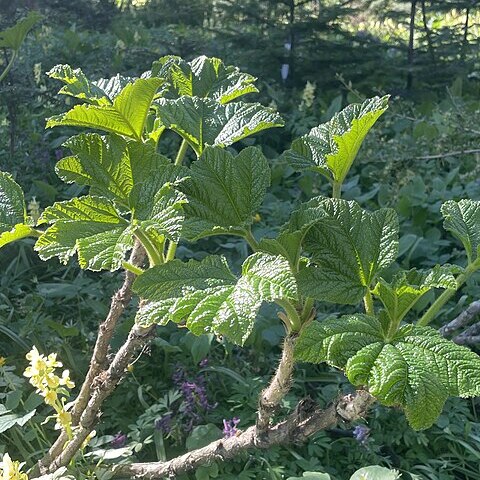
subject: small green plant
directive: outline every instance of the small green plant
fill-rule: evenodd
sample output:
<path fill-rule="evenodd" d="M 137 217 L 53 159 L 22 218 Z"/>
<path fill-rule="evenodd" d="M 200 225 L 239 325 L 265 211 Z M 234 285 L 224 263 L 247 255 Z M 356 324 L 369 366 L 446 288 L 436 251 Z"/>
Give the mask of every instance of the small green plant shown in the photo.
<path fill-rule="evenodd" d="M 68 465 L 90 438 L 106 398 L 113 392 L 138 351 L 154 337 L 157 326 L 175 322 L 196 335 L 214 334 L 242 347 L 254 328 L 262 303 L 276 304 L 285 335 L 281 360 L 269 385 L 260 394 L 256 423 L 242 431 L 230 424 L 227 437 L 172 459 L 149 463 L 123 463 L 111 466 L 109 476 L 155 478 L 180 475 L 215 460 L 227 460 L 248 449 L 303 441 L 320 430 L 363 417 L 374 402 L 402 408 L 413 429 L 427 429 L 437 420 L 449 396 L 468 397 L 480 395 L 480 359 L 475 353 L 448 340 L 430 326 L 450 297 L 480 269 L 480 202 L 466 199 L 446 202 L 441 208 L 445 228 L 458 239 L 466 251 L 466 265 L 437 265 L 429 270 L 397 271 L 393 277 L 387 273 L 398 255 L 399 226 L 395 210 L 388 208 L 368 212 L 356 202 L 341 199 L 342 186 L 367 133 L 388 107 L 388 97 L 377 97 L 349 106 L 293 143 L 283 156 L 295 169 L 318 172 L 331 183 L 332 198 L 319 196 L 297 206 L 275 238 L 257 238 L 251 229 L 270 183 L 270 164 L 256 145 L 235 151 L 230 146 L 261 131 L 284 125 L 278 113 L 257 103 L 246 103 L 239 97 L 257 91 L 254 78 L 213 58 L 200 57 L 188 63 L 177 57 L 163 57 L 138 78 L 120 76 L 91 82 L 81 71 L 62 64 L 50 70 L 49 75 L 65 84 L 59 93 L 76 98 L 80 102 L 65 113 L 49 118 L 46 127 L 80 127 L 95 131 L 73 136 L 64 144 L 73 154 L 58 161 L 55 171 L 63 181 L 88 187 L 88 194 L 48 206 L 37 219 L 28 215 L 22 190 L 9 173 L 0 173 L 0 246 L 29 236 L 37 239 L 34 248 L 43 261 L 56 257 L 64 264 L 76 255 L 82 269 L 97 271 L 124 270 L 124 283 L 112 299 L 109 313 L 101 325 L 88 371 L 58 438 L 30 475 L 51 474 Z M 290 388 L 295 362 L 327 363 L 344 371 L 356 392 L 341 396 L 325 409 L 304 399 L 283 421 L 272 422 Z M 213 235 L 238 236 L 246 242 L 250 251 L 239 272 L 234 272 L 223 256 L 211 255 L 186 261 L 177 258 L 177 246 L 183 241 L 194 242 Z M 136 320 L 124 344 L 112 355 L 106 355 L 118 321 L 134 293 L 140 297 Z M 358 307 L 358 313 L 315 320 L 318 301 Z M 405 321 L 421 297 L 433 289 L 444 289 L 419 320 L 413 323 Z M 177 156 L 173 160 L 160 153 L 167 129 L 181 137 Z"/>

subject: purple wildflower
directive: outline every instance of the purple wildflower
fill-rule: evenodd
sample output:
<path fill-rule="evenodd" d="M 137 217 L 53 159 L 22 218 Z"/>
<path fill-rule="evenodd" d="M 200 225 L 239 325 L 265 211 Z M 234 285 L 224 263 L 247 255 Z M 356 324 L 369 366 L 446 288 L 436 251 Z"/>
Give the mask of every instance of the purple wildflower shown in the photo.
<path fill-rule="evenodd" d="M 186 380 L 186 373 L 184 368 L 180 365 L 176 365 L 175 371 L 172 376 L 172 380 L 174 385 L 178 388 L 181 388 L 182 383 Z"/>
<path fill-rule="evenodd" d="M 111 442 L 111 447 L 114 448 L 121 448 L 125 446 L 127 442 L 127 435 L 122 433 L 123 432 L 118 432 L 113 438 Z"/>
<path fill-rule="evenodd" d="M 63 149 L 61 148 L 57 148 L 55 151 L 55 157 L 57 161 L 58 161 L 63 158 L 64 154 Z"/>
<path fill-rule="evenodd" d="M 203 368 L 207 367 L 209 362 L 208 358 L 206 358 L 202 359 L 199 363 L 199 365 L 202 369 Z"/>
<path fill-rule="evenodd" d="M 163 434 L 167 434 L 170 433 L 172 426 L 171 424 L 172 420 L 172 414 L 168 414 L 155 421 L 155 427 L 157 430 L 161 430 Z"/>
<path fill-rule="evenodd" d="M 353 435 L 356 440 L 362 445 L 366 445 L 369 439 L 370 431 L 370 430 L 367 426 L 363 425 L 358 425 L 354 428 L 353 433 Z"/>
<path fill-rule="evenodd" d="M 223 420 L 224 429 L 223 430 L 224 437 L 227 438 L 235 436 L 237 432 L 237 426 L 240 422 L 240 420 L 238 417 L 235 417 L 231 420 Z"/>

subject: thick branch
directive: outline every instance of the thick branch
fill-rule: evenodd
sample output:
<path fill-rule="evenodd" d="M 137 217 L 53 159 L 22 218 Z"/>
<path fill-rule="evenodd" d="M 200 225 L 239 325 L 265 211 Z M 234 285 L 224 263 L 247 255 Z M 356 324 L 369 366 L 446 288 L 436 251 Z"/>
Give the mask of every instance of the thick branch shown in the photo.
<path fill-rule="evenodd" d="M 166 477 L 172 478 L 214 461 L 224 461 L 234 457 L 242 451 L 253 448 L 267 449 L 275 445 L 297 443 L 303 442 L 318 431 L 333 427 L 340 421 L 353 421 L 366 415 L 368 409 L 375 400 L 367 391 L 358 391 L 354 394 L 343 396 L 330 405 L 327 409 L 322 410 L 311 400 L 304 400 L 299 403 L 295 411 L 288 419 L 269 428 L 265 438 L 261 440 L 257 437 L 255 425 L 251 427 L 237 436 L 215 441 L 206 446 L 165 462 L 137 463 L 126 465 L 119 465 L 114 468 L 114 476 L 123 478 L 136 479 L 157 479 Z"/>
<path fill-rule="evenodd" d="M 471 345 L 480 343 L 480 322 L 478 322 L 465 330 L 465 331 L 453 338 L 454 342 L 461 345 Z"/>
<path fill-rule="evenodd" d="M 109 345 L 117 323 L 131 299 L 132 293 L 131 289 L 135 276 L 132 272 L 126 271 L 124 281 L 121 287 L 114 295 L 111 302 L 110 309 L 105 319 L 100 326 L 89 368 L 79 394 L 76 400 L 72 413 L 72 424 L 76 427 L 82 413 L 87 405 L 90 398 L 92 386 L 96 377 L 105 367 L 106 359 Z M 39 469 L 43 473 L 50 464 L 61 452 L 68 440 L 66 432 L 62 431 L 57 439 L 48 452 L 38 463 Z M 145 256 L 145 251 L 139 242 L 136 242 L 130 257 L 129 262 L 139 266 L 143 263 Z"/>
<path fill-rule="evenodd" d="M 478 301 L 473 302 L 461 313 L 454 319 L 447 324 L 440 328 L 440 333 L 444 336 L 446 336 L 470 323 L 473 318 L 480 314 L 480 300 L 476 300 Z"/>
<path fill-rule="evenodd" d="M 113 391 L 120 381 L 127 367 L 132 360 L 134 355 L 138 348 L 146 345 L 153 335 L 155 327 L 144 328 L 136 325 L 133 326 L 126 341 L 116 354 L 108 370 L 100 373 L 95 380 L 93 387 L 93 393 L 85 409 L 80 418 L 79 424 L 73 439 L 65 446 L 61 454 L 52 461 L 48 467 L 48 472 L 53 472 L 59 468 L 68 464 L 74 456 L 93 429 L 98 419 L 100 413 L 100 409 L 104 401 Z"/>
<path fill-rule="evenodd" d="M 293 355 L 296 336 L 292 335 L 288 335 L 285 339 L 283 347 L 282 356 L 276 372 L 269 385 L 261 394 L 259 398 L 259 402 L 256 425 L 257 430 L 256 434 L 260 438 L 266 435 L 269 425 L 271 417 L 279 405 L 281 401 L 290 389 L 292 380 L 292 374 L 294 366 L 294 355 Z"/>
<path fill-rule="evenodd" d="M 97 376 L 105 367 L 109 345 L 117 323 L 131 299 L 132 293 L 131 289 L 135 276 L 132 272 L 126 270 L 124 283 L 112 298 L 110 309 L 106 318 L 100 326 L 89 369 L 79 395 L 76 400 L 72 413 L 72 425 L 77 425 L 81 415 L 85 408 L 90 397 L 91 388 L 94 381 Z M 128 262 L 136 266 L 141 266 L 145 257 L 145 252 L 139 241 L 137 241 Z"/>

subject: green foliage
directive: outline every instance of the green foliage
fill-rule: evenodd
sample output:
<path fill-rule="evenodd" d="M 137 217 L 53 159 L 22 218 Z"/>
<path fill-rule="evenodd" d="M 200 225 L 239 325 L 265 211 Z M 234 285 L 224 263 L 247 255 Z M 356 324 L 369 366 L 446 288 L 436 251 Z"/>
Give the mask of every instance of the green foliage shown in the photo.
<path fill-rule="evenodd" d="M 172 261 L 148 270 L 135 281 L 134 288 L 139 295 L 153 302 L 140 309 L 136 319 L 143 325 L 155 323 L 164 324 L 169 321 L 180 322 L 185 320 L 188 328 L 197 335 L 211 331 L 226 336 L 235 343 L 243 344 L 251 333 L 258 309 L 263 301 L 272 302 L 280 300 L 297 300 L 297 289 L 295 279 L 287 262 L 280 257 L 275 257 L 262 253 L 257 253 L 247 258 L 243 264 L 241 277 L 237 279 L 231 272 L 224 258 L 212 256 L 200 262 L 191 260 L 187 263 Z"/>
<path fill-rule="evenodd" d="M 192 230 L 190 237 L 198 238 L 214 233 L 226 232 L 230 230 L 245 231 L 253 222 L 254 217 L 261 205 L 270 182 L 270 170 L 266 159 L 258 148 L 250 147 L 243 150 L 236 156 L 218 147 L 207 147 L 198 161 L 193 164 L 189 176 L 179 187 L 185 194 L 188 200 L 188 204 L 185 209 L 189 222 L 187 228 Z"/>
<path fill-rule="evenodd" d="M 465 249 L 469 263 L 475 262 L 480 254 L 480 201 L 466 200 L 460 200 L 459 202 L 449 201 L 444 204 L 441 210 L 445 220 L 444 224 L 444 228 L 449 231 L 457 238 L 461 241 Z"/>
<path fill-rule="evenodd" d="M 27 225 L 29 219 L 27 215 L 25 202 L 23 192 L 21 188 L 8 173 L 0 172 L 0 248 L 13 241 L 32 235 L 34 231 L 31 226 Z"/>
<path fill-rule="evenodd" d="M 205 412 L 180 433 L 186 408 L 178 405 L 179 391 L 161 399 L 170 386 L 168 366 L 173 359 L 197 363 L 215 351 L 219 365 L 205 368 L 211 388 L 242 413 L 242 425 L 255 422 L 256 396 L 262 385 L 258 378 L 274 359 L 269 349 L 286 333 L 299 333 L 297 357 L 308 362 L 329 364 L 345 371 L 352 385 L 367 388 L 384 406 L 402 406 L 412 427 L 422 429 L 444 420 L 439 416 L 447 397 L 478 395 L 478 356 L 442 338 L 431 328 L 400 324 L 407 318 L 414 318 L 434 297 L 435 287 L 454 293 L 473 273 L 478 254 L 478 201 L 448 201 L 442 209 L 446 228 L 464 244 L 470 264 L 465 268 L 449 265 L 453 245 L 432 227 L 430 233 L 442 246 L 442 255 L 413 256 L 419 237 L 426 229 L 422 207 L 437 217 L 441 191 L 428 202 L 412 187 L 399 201 L 401 229 L 394 209 L 374 207 L 396 205 L 379 184 L 356 176 L 346 179 L 366 134 L 387 107 L 387 97 L 376 98 L 348 107 L 338 114 L 342 101 L 334 101 L 322 119 L 333 118 L 295 142 L 284 156 L 303 169 L 320 171 L 334 183 L 334 197 L 340 194 L 339 184 L 346 182 L 344 195 L 351 201 L 318 196 L 301 204 L 304 199 L 324 192 L 306 172 L 299 180 L 279 162 L 270 163 L 258 147 L 227 149 L 230 145 L 265 129 L 284 124 L 277 113 L 259 103 L 247 104 L 236 99 L 256 90 L 253 77 L 214 58 L 199 57 L 189 63 L 172 56 L 162 58 L 140 78 L 118 76 L 91 82 L 81 70 L 62 65 L 52 68 L 50 76 L 66 84 L 60 92 L 86 103 L 49 120 L 49 126 L 78 126 L 106 132 L 79 134 L 63 143 L 73 154 L 58 161 L 56 171 L 62 180 L 75 186 L 54 191 L 52 200 L 70 198 L 46 208 L 34 230 L 27 215 L 24 196 L 8 174 L 1 174 L 0 218 L 5 226 L 0 242 L 40 235 L 35 247 L 42 259 L 58 257 L 63 264 L 77 253 L 80 268 L 113 271 L 123 267 L 137 274 L 134 290 L 142 299 L 135 321 L 144 326 L 160 324 L 162 336 L 154 341 L 158 362 L 164 365 L 154 392 L 148 384 L 152 369 L 145 359 L 128 385 L 138 392 L 113 400 L 126 415 L 110 414 L 104 429 L 122 424 L 138 457 L 163 459 L 177 453 L 186 440 L 191 448 L 203 434 L 218 438 L 218 427 L 231 411 Z M 293 465 L 283 466 L 277 449 L 255 458 L 244 473 L 263 475 L 266 469 L 273 479 L 322 468 L 321 449 L 345 452 L 348 475 L 363 462 L 355 449 L 343 448 L 321 435 L 317 444 L 295 452 Z M 318 393 L 324 402 L 337 395 L 341 375 L 321 368 L 299 379 L 295 389 L 301 395 Z M 44 295 L 81 297 L 82 280 L 96 291 L 89 273 L 65 286 L 61 280 L 43 287 Z M 92 338 L 75 323 L 65 324 L 41 317 L 40 322 L 65 338 Z M 198 477 L 236 478 L 236 463 L 199 470 Z M 135 242 L 142 243 L 149 257 L 143 266 L 130 265 L 124 261 Z M 364 300 L 367 316 L 360 313 L 332 318 L 328 312 L 350 312 L 354 309 L 322 304 L 313 301 L 354 306 Z M 167 416 L 175 412 L 174 427 L 165 435 L 155 428 L 158 415 Z M 122 324 L 113 343 L 117 347 L 133 321 L 133 316 Z M 378 448 L 367 453 L 379 464 L 391 455 Z M 464 188 L 447 193 L 456 200 L 477 190 Z M 102 309 L 93 302 L 90 316 L 96 321 Z M 364 175 L 376 177 L 378 169 L 367 164 Z M 276 155 L 269 138 L 264 152 L 270 157 Z M 411 269 L 410 261 L 421 268 L 439 261 L 432 270 Z M 49 264 L 54 276 L 61 277 L 61 266 Z M 233 348 L 229 341 L 243 346 L 248 341 L 253 350 Z M 174 162 L 171 146 L 183 141 Z M 256 366 L 237 373 L 237 366 L 250 363 Z M 196 155 L 187 157 L 187 166 L 181 166 L 190 146 Z M 342 468 L 329 466 L 333 479 Z M 135 405 L 135 412 L 125 412 L 125 403 Z M 384 307 L 377 312 L 371 295 Z M 423 439 L 403 430 L 402 437 Z M 285 398 L 285 406 L 293 406 L 293 396 Z M 45 300 L 24 307 L 32 311 Z M 317 311 L 324 322 L 311 321 Z M 225 257 L 209 254 L 222 249 Z M 103 451 L 110 451 L 106 434 Z"/>
<path fill-rule="evenodd" d="M 296 355 L 298 359 L 318 363 L 324 361 L 334 366 L 344 369 L 348 378 L 354 385 L 366 387 L 379 401 L 388 406 L 402 406 L 412 427 L 418 430 L 430 427 L 438 418 L 449 395 L 467 397 L 479 395 L 480 377 L 480 358 L 468 349 L 443 338 L 437 331 L 428 327 L 416 327 L 409 325 L 402 327 L 392 336 L 385 331 L 380 321 L 374 317 L 357 314 L 312 324 L 303 331 L 297 344 Z"/>
<path fill-rule="evenodd" d="M 163 79 L 155 78 L 145 79 L 141 78 L 127 84 L 115 98 L 112 103 L 97 105 L 77 105 L 71 110 L 64 114 L 49 118 L 47 122 L 47 128 L 62 125 L 76 126 L 97 129 L 122 135 L 137 140 L 141 140 L 147 116 L 152 102 L 158 90 L 163 83 Z"/>
<path fill-rule="evenodd" d="M 177 133 L 193 148 L 197 156 L 201 155 L 207 145 L 225 147 L 256 133 L 269 128 L 283 126 L 283 121 L 279 115 L 271 109 L 257 103 L 251 104 L 240 102 L 229 103 L 225 105 L 208 98 L 188 97 L 184 96 L 174 100 L 161 98 L 158 102 L 159 108 L 159 117 L 163 125 Z"/>
<path fill-rule="evenodd" d="M 19 50 L 26 36 L 36 23 L 38 23 L 43 17 L 37 12 L 31 11 L 28 15 L 20 20 L 13 26 L 0 32 L 0 48 L 6 48 L 11 49 L 16 52 Z"/>
<path fill-rule="evenodd" d="M 367 100 L 361 104 L 351 104 L 340 112 L 335 114 L 331 120 L 314 128 L 305 136 L 293 141 L 291 150 L 285 152 L 285 158 L 295 169 L 310 169 L 320 172 L 333 182 L 342 184 L 352 165 L 363 141 L 368 132 L 378 119 L 387 109 L 388 96 L 376 97 Z"/>
<path fill-rule="evenodd" d="M 390 209 L 382 209 L 375 212 L 366 212 L 355 202 L 318 197 L 309 201 L 293 214 L 293 224 L 298 225 L 311 225 L 304 239 L 304 250 L 310 254 L 313 265 L 300 270 L 298 277 L 299 287 L 303 294 L 319 300 L 345 304 L 356 304 L 362 299 L 379 271 L 389 266 L 396 258 L 398 246 L 398 222 L 395 212 Z"/>
<path fill-rule="evenodd" d="M 211 98 L 223 104 L 227 103 L 249 93 L 257 93 L 258 89 L 254 85 L 256 78 L 248 74 L 240 72 L 238 68 L 231 66 L 225 66 L 221 59 L 201 56 L 188 63 L 178 56 L 166 56 L 153 63 L 151 75 L 167 79 L 170 84 L 168 95 L 175 99 L 182 96 L 205 97 Z"/>

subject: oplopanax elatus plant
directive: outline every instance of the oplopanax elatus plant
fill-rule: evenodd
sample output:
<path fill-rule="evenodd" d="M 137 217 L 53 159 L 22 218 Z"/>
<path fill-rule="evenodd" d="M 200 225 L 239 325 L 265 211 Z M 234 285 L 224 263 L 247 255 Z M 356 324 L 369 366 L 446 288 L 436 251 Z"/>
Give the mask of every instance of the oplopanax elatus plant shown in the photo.
<path fill-rule="evenodd" d="M 395 210 L 387 208 L 367 212 L 357 202 L 341 200 L 342 185 L 368 131 L 387 109 L 388 97 L 377 97 L 349 106 L 293 143 L 282 157 L 296 169 L 318 172 L 332 184 L 332 198 L 318 196 L 298 206 L 275 238 L 254 238 L 251 227 L 271 181 L 269 164 L 259 147 L 249 147 L 237 152 L 227 147 L 262 130 L 284 125 L 278 113 L 257 103 L 247 103 L 239 97 L 257 91 L 254 78 L 214 58 L 200 57 L 190 62 L 172 56 L 161 59 L 138 78 L 120 76 L 91 82 L 80 70 L 59 64 L 48 75 L 64 83 L 60 93 L 79 100 L 68 112 L 48 119 L 46 127 L 69 126 L 90 130 L 72 137 L 64 144 L 73 153 L 56 164 L 56 172 L 63 181 L 89 187 L 89 194 L 48 206 L 36 222 L 27 216 L 22 189 L 8 173 L 0 173 L 0 246 L 27 236 L 37 237 L 34 249 L 44 261 L 56 256 L 63 264 L 76 255 L 81 268 L 97 271 L 124 269 L 125 282 L 113 298 L 108 314 L 99 331 L 88 372 L 71 411 L 71 429 L 62 433 L 31 473 L 31 477 L 51 474 L 68 465 L 89 439 L 105 399 L 115 388 L 138 348 L 142 347 L 155 335 L 155 326 L 173 322 L 186 326 L 194 334 L 213 333 L 241 346 L 255 328 L 255 319 L 262 302 L 273 302 L 280 308 L 279 319 L 286 329 L 282 357 L 270 384 L 260 394 L 256 424 L 236 435 L 165 462 L 113 465 L 112 476 L 143 478 L 173 477 L 210 461 L 230 458 L 247 448 L 267 448 L 275 444 L 303 441 L 318 430 L 362 417 L 373 402 L 402 408 L 413 429 L 426 429 L 436 421 L 448 396 L 470 397 L 480 395 L 480 358 L 473 352 L 446 339 L 428 325 L 457 290 L 480 268 L 480 202 L 471 200 L 448 201 L 441 207 L 445 228 L 461 242 L 466 251 L 466 266 L 436 265 L 432 270 L 399 271 L 389 282 L 381 274 L 397 259 L 399 228 Z M 273 425 L 271 419 L 289 389 L 296 361 L 327 363 L 343 370 L 357 393 L 340 397 L 325 410 L 303 399 L 284 421 Z M 243 262 L 240 274 L 233 272 L 224 257 L 211 255 L 201 261 L 176 259 L 176 247 L 181 240 L 193 241 L 218 234 L 242 236 L 252 252 Z M 106 354 L 117 322 L 134 293 L 141 298 L 135 322 L 124 345 L 111 357 Z M 358 306 L 358 313 L 316 321 L 315 302 Z M 444 289 L 424 315 L 412 324 L 403 320 L 426 291 Z M 172 160 L 158 153 L 158 145 L 167 128 L 182 137 L 177 157 Z M 196 158 L 187 168 L 183 163 L 187 149 L 192 149 Z"/>

